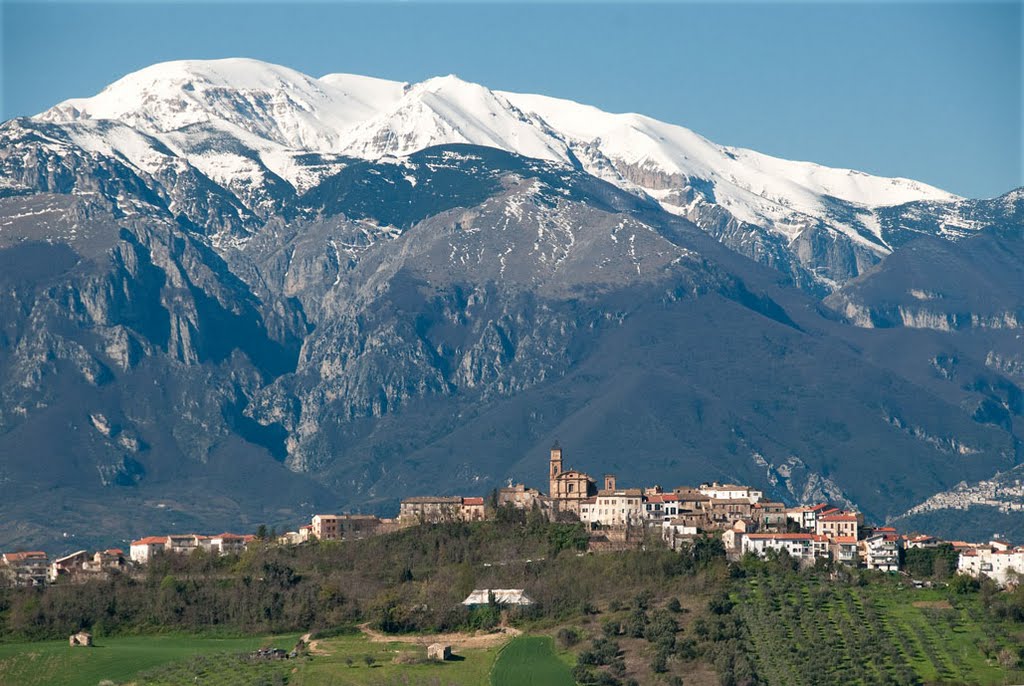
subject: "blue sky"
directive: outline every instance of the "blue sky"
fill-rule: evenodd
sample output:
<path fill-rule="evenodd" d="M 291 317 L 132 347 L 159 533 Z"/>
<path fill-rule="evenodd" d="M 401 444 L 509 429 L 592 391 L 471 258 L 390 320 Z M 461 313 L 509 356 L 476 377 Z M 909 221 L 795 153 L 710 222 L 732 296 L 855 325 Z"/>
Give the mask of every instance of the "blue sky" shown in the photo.
<path fill-rule="evenodd" d="M 287 4 L 281 3 L 20 3 L 3 1 L 3 118 L 35 113 L 65 98 L 90 95 L 122 75 L 155 62 L 174 59 L 246 56 L 283 64 L 315 76 L 331 72 L 351 72 L 409 81 L 450 73 L 499 89 L 544 93 L 589 103 L 611 111 L 636 111 L 688 127 L 719 143 L 749 147 L 772 155 L 919 179 L 969 197 L 989 197 L 1022 185 L 1022 3 L 752 3 L 542 4 L 388 2 Z"/>

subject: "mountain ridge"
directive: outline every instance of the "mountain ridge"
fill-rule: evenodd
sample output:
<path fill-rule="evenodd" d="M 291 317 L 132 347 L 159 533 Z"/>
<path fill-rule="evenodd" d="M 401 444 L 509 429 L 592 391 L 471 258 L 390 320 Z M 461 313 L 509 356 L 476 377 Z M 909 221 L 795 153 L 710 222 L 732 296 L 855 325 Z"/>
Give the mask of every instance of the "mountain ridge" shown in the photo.
<path fill-rule="evenodd" d="M 188 71 L 149 112 L 170 108 L 184 126 L 163 132 L 70 112 L 0 123 L 0 455 L 0 483 L 16 484 L 15 496 L 0 504 L 0 542 L 34 545 L 57 538 L 52 512 L 79 541 L 102 521 L 123 537 L 145 533 L 140 526 L 227 529 L 256 522 L 287 524 L 325 508 L 393 511 L 397 498 L 422 492 L 479 493 L 512 478 L 534 483 L 545 473 L 544 447 L 560 436 L 582 469 L 618 471 L 625 479 L 683 483 L 714 478 L 749 482 L 785 502 L 825 498 L 859 507 L 876 522 L 902 515 L 935 496 L 1015 470 L 1024 459 L 1021 408 L 1021 191 L 988 201 L 924 199 L 870 209 L 831 196 L 815 195 L 824 212 L 793 237 L 730 212 L 728 183 L 698 175 L 670 174 L 607 156 L 616 142 L 563 135 L 508 95 L 445 76 L 418 86 L 335 74 L 320 81 L 272 70 L 236 93 L 224 93 L 227 74 L 209 75 L 209 91 Z M 301 107 L 336 91 L 395 115 L 362 119 L 359 141 L 381 151 L 379 159 L 352 156 Z M 406 132 L 417 147 L 420 120 L 439 126 L 472 107 L 481 115 L 437 135 L 485 135 L 485 145 L 451 141 L 405 153 L 375 131 Z M 293 149 L 231 123 L 249 107 L 264 107 L 253 125 L 284 141 L 323 139 L 335 152 Z M 687 139 L 738 164 L 760 159 L 686 133 Z M 521 134 L 546 143 L 550 159 L 510 152 Z M 291 108 L 289 132 L 268 121 L 277 106 Z M 971 322 L 971 326 L 917 327 L 930 321 Z M 958 275 L 971 278 L 960 298 Z"/>
<path fill-rule="evenodd" d="M 767 239 L 796 263 L 814 262 L 818 233 L 843 241 L 844 264 L 836 269 L 806 270 L 802 278 L 830 291 L 892 251 L 881 230 L 878 209 L 914 201 L 957 202 L 957 196 L 909 179 L 880 178 L 849 169 L 832 169 L 808 162 L 792 162 L 739 148 L 717 145 L 685 128 L 636 114 L 608 114 L 596 108 L 552 97 L 490 90 L 454 76 L 436 77 L 416 84 L 331 73 L 317 80 L 286 68 L 246 59 L 161 63 L 122 78 L 93 98 L 69 99 L 35 118 L 55 123 L 112 118 L 158 138 L 206 175 L 236 192 L 245 203 L 250 187 L 282 179 L 301 194 L 344 166 L 331 155 L 378 161 L 402 157 L 431 146 L 462 143 L 495 147 L 524 156 L 575 165 L 626 190 L 655 199 L 666 210 L 693 220 L 704 228 L 719 224 L 724 211 L 732 228 L 718 235 L 730 236 L 736 229 L 767 233 Z M 213 149 L 225 135 L 244 146 L 237 152 Z M 301 161 L 311 153 L 321 156 L 315 165 Z"/>

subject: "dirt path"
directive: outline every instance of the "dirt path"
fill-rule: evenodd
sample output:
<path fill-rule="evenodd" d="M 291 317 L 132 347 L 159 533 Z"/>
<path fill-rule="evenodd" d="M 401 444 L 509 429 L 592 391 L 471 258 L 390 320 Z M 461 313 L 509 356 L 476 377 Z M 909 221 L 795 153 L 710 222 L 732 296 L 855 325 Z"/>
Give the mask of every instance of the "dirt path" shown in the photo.
<path fill-rule="evenodd" d="M 325 655 L 329 653 L 319 648 L 319 640 L 311 640 L 311 633 L 306 633 L 299 638 L 306 643 L 309 653 L 315 655 Z"/>
<path fill-rule="evenodd" d="M 440 643 L 463 649 L 487 648 L 501 645 L 523 632 L 513 627 L 503 626 L 492 632 L 460 633 L 452 633 L 428 635 L 392 635 L 384 634 L 371 628 L 368 624 L 363 624 L 358 627 L 372 642 L 399 642 L 427 646 L 434 643 Z"/>

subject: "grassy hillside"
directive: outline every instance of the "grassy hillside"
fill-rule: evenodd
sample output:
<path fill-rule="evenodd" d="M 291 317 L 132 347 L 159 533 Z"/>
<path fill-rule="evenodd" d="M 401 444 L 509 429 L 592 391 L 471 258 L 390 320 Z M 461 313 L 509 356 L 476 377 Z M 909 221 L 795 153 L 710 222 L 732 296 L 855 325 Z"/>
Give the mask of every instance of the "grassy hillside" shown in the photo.
<path fill-rule="evenodd" d="M 490 682 L 492 686 L 574 686 L 575 682 L 571 675 L 569 666 L 555 655 L 552 638 L 544 636 L 524 636 L 513 640 L 503 648 L 492 671 Z"/>
<path fill-rule="evenodd" d="M 680 552 L 668 551 L 649 539 L 643 549 L 601 554 L 583 553 L 580 528 L 512 517 L 484 523 L 423 527 L 353 543 L 255 548 L 242 556 L 216 559 L 201 555 L 160 560 L 139 577 L 39 589 L 0 589 L 0 684 L 96 686 L 101 679 L 159 686 L 201 683 L 213 686 L 305 686 L 391 684 L 556 684 L 729 686 L 847 684 L 999 684 L 1024 682 L 1024 590 L 1009 592 L 949 575 L 943 565 L 918 565 L 937 574 L 932 588 L 915 588 L 906 578 L 822 564 L 802 571 L 790 559 L 726 561 L 720 542 L 707 538 Z M 308 656 L 282 663 L 254 662 L 243 657 L 270 635 L 285 635 L 278 644 L 290 648 L 297 634 L 311 631 L 316 641 Z M 530 608 L 462 607 L 461 601 L 472 588 L 523 588 L 535 602 Z M 440 665 L 425 661 L 427 645 L 436 641 L 454 645 L 457 660 Z M 68 649 L 65 636 L 81 627 L 94 629 L 99 648 Z M 253 638 L 212 638 L 225 632 L 251 633 Z M 525 634 L 501 648 L 518 630 Z"/>
<path fill-rule="evenodd" d="M 190 661 L 199 656 L 251 651 L 264 646 L 273 646 L 290 650 L 295 645 L 298 635 L 272 637 L 247 637 L 230 639 L 189 636 L 138 636 L 97 639 L 94 648 L 72 648 L 64 641 L 0 644 L 0 684 L 24 686 L 95 686 L 103 680 L 118 682 L 124 681 L 136 674 L 163 664 Z"/>

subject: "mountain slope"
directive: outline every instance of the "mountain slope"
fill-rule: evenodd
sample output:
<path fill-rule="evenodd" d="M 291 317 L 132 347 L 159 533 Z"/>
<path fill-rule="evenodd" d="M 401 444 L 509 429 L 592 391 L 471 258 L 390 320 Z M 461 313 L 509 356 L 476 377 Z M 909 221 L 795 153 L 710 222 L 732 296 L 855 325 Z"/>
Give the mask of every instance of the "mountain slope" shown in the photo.
<path fill-rule="evenodd" d="M 282 181 L 301 194 L 343 167 L 345 156 L 377 161 L 439 145 L 462 143 L 494 147 L 528 157 L 569 163 L 634 193 L 653 197 L 667 210 L 690 219 L 734 249 L 787 273 L 804 288 L 828 291 L 881 260 L 901 238 L 884 236 L 880 209 L 913 201 L 956 202 L 954 195 L 912 180 L 880 178 L 859 172 L 773 158 L 753 151 L 716 145 L 689 130 L 634 114 L 608 114 L 591 107 L 551 97 L 499 92 L 449 76 L 411 85 L 341 74 L 315 79 L 288 69 L 251 60 L 234 60 L 167 62 L 124 77 L 93 98 L 69 100 L 37 116 L 43 121 L 58 122 L 116 119 L 156 138 L 208 177 L 236 192 L 251 211 L 265 214 Z"/>
<path fill-rule="evenodd" d="M 114 84 L 94 99 L 67 102 L 42 115 L 0 124 L 0 455 L 0 480 L 11 494 L 0 506 L 0 547 L 130 537 L 160 529 L 224 529 L 260 522 L 291 525 L 318 509 L 394 509 L 398 498 L 423 492 L 482 493 L 510 478 L 542 482 L 546 446 L 559 436 L 576 467 L 617 472 L 630 485 L 657 480 L 668 486 L 710 478 L 751 482 L 786 502 L 825 498 L 859 507 L 875 520 L 897 517 L 936 496 L 1022 464 L 1019 339 L 1020 192 L 987 202 L 953 199 L 928 187 L 776 160 L 716 145 L 688 131 L 634 115 L 610 115 L 561 100 L 496 92 L 446 76 L 414 86 L 339 74 L 317 79 L 249 60 L 160 64 Z M 913 301 L 916 321 L 972 322 L 971 326 L 915 328 L 899 313 Z"/>

